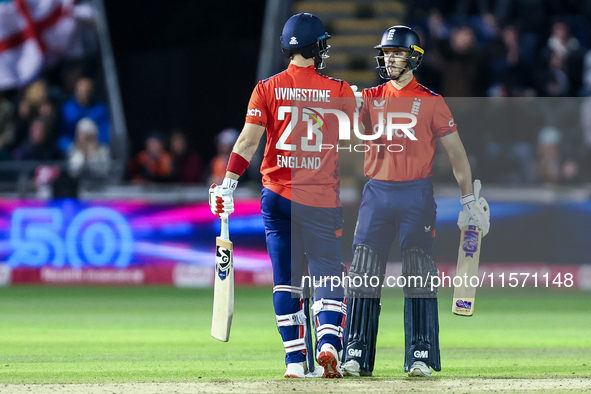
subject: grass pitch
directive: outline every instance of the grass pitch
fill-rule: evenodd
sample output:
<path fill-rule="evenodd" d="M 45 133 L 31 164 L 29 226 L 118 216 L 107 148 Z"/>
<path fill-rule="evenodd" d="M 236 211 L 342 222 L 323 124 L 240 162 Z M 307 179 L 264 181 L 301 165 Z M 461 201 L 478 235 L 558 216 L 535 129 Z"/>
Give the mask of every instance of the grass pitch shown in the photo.
<path fill-rule="evenodd" d="M 86 288 L 10 287 L 0 289 L 0 384 L 166 382 L 251 383 L 283 380 L 284 352 L 275 324 L 270 288 L 237 288 L 234 320 L 229 343 L 222 343 L 210 337 L 213 289 L 139 288 Z M 533 298 L 501 299 L 479 298 L 474 318 L 452 316 L 450 299 L 443 297 L 440 301 L 440 331 L 443 370 L 434 378 L 576 378 L 585 380 L 591 376 L 591 300 L 587 298 Z M 383 299 L 375 374 L 371 380 L 408 380 L 403 373 L 403 300 L 399 299 Z"/>

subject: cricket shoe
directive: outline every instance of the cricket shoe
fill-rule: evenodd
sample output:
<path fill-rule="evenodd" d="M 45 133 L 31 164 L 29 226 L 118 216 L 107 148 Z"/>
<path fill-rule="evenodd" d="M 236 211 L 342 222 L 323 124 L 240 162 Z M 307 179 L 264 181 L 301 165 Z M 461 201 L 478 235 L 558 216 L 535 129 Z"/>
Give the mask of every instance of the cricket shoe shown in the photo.
<path fill-rule="evenodd" d="M 287 364 L 287 368 L 285 374 L 284 373 L 284 378 L 305 378 L 306 376 L 307 367 L 306 362 L 299 362 L 297 363 L 291 363 Z"/>
<path fill-rule="evenodd" d="M 343 371 L 343 375 L 346 376 L 353 376 L 357 377 L 362 376 L 372 376 L 372 373 L 364 370 L 360 367 L 360 365 L 358 361 L 352 359 L 342 364 L 341 369 Z"/>
<path fill-rule="evenodd" d="M 355 360 L 350 360 L 346 362 L 341 366 L 343 373 L 344 376 L 352 376 L 359 377 L 360 375 L 360 371 L 361 369 L 359 363 Z"/>
<path fill-rule="evenodd" d="M 317 358 L 318 364 L 323 367 L 324 371 L 322 377 L 323 378 L 342 378 L 343 375 L 339 368 L 339 357 L 338 352 L 335 347 L 330 344 L 326 343 L 321 347 L 319 354 Z"/>
<path fill-rule="evenodd" d="M 431 369 L 423 362 L 419 361 L 415 361 L 410 367 L 408 376 L 411 377 L 431 377 L 432 375 Z"/>

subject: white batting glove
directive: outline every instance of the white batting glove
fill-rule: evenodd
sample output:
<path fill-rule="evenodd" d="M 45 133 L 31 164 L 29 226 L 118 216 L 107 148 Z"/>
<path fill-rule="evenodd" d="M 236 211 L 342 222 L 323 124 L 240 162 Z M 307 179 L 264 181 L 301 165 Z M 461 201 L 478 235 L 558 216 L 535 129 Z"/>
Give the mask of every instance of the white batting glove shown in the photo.
<path fill-rule="evenodd" d="M 222 185 L 212 184 L 209 190 L 209 200 L 210 208 L 213 214 L 221 218 L 227 218 L 230 214 L 234 212 L 234 205 L 233 192 L 237 185 L 238 181 L 226 177 L 223 181 Z"/>
<path fill-rule="evenodd" d="M 462 196 L 460 200 L 463 206 L 463 210 L 459 213 L 457 225 L 461 229 L 465 226 L 470 224 L 478 226 L 482 231 L 483 238 L 490 230 L 490 210 L 488 202 L 484 198 L 479 196 L 481 187 L 480 180 L 474 180 L 474 193 L 472 193 Z"/>
<path fill-rule="evenodd" d="M 352 85 L 350 86 L 354 94 L 356 101 L 356 112 L 360 113 L 359 112 L 364 102 L 362 91 L 358 91 L 358 87 L 356 85 Z"/>

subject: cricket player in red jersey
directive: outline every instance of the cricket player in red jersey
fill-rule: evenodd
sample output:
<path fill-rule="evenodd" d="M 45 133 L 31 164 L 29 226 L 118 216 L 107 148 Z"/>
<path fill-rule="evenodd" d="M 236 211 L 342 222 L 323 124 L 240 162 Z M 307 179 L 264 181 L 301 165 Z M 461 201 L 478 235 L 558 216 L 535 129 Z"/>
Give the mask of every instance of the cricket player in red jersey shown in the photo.
<path fill-rule="evenodd" d="M 380 44 L 374 47 L 380 51 L 376 57 L 379 73 L 388 82 L 362 91 L 364 102 L 360 118 L 365 130 L 365 135 L 374 138 L 366 141 L 364 172 L 370 179 L 364 189 L 353 243 L 354 257 L 348 276 L 377 276 L 383 284 L 389 249 L 397 234 L 402 252 L 403 275 L 407 280 L 404 289 L 405 362 L 404 369 L 411 376 L 431 376 L 431 369 L 440 371 L 440 364 L 437 288 L 432 288 L 430 278 L 439 274 L 432 258 L 436 219 L 436 206 L 431 178 L 437 138 L 449 156 L 455 177 L 461 190 L 463 208 L 458 223 L 460 228 L 474 220 L 486 236 L 490 226 L 488 205 L 483 197 L 475 200 L 470 166 L 453 117 L 443 98 L 417 82 L 412 72 L 420 65 L 424 52 L 421 48 L 418 35 L 407 26 L 393 26 L 384 32 Z M 370 376 L 374 366 L 380 307 L 380 287 L 350 285 L 346 292 L 348 308 L 345 335 L 346 348 L 343 369 L 345 375 Z"/>
<path fill-rule="evenodd" d="M 305 377 L 308 368 L 305 352 L 314 352 L 306 347 L 302 329 L 307 321 L 300 302 L 304 262 L 307 258 L 311 277 L 341 276 L 341 241 L 343 222 L 342 208 L 339 197 L 340 183 L 337 150 L 320 150 L 322 144 L 338 145 L 338 122 L 335 116 L 322 116 L 323 108 L 339 109 L 352 117 L 356 105 L 354 92 L 346 82 L 321 75 L 316 70 L 323 68 L 329 47 L 325 42 L 329 38 L 320 19 L 310 13 L 299 13 L 286 22 L 280 39 L 282 51 L 291 61 L 286 70 L 257 84 L 250 99 L 244 127 L 233 149 L 222 186 L 213 184 L 210 193 L 210 204 L 213 213 L 219 216 L 229 215 L 234 209 L 232 193 L 253 155 L 265 130 L 268 136 L 261 169 L 263 186 L 261 204 L 268 250 L 272 263 L 274 280 L 273 301 L 278 329 L 286 352 L 285 362 L 287 367 L 284 377 Z M 345 308 L 342 287 L 334 290 L 325 286 L 316 288 L 313 309 L 319 350 L 316 359 L 323 368 L 323 378 L 342 378 L 339 368 L 342 349 L 342 330 Z M 313 122 L 318 122 L 308 137 L 308 125 Z"/>

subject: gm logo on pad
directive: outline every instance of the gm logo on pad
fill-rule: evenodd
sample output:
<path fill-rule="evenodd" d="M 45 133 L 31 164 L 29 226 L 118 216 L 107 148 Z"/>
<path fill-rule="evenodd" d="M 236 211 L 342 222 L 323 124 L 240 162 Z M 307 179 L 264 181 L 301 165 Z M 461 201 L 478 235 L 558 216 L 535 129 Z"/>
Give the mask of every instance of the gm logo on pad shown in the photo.
<path fill-rule="evenodd" d="M 361 349 L 357 349 L 351 348 L 347 351 L 350 356 L 355 357 L 361 357 L 363 352 Z"/>

